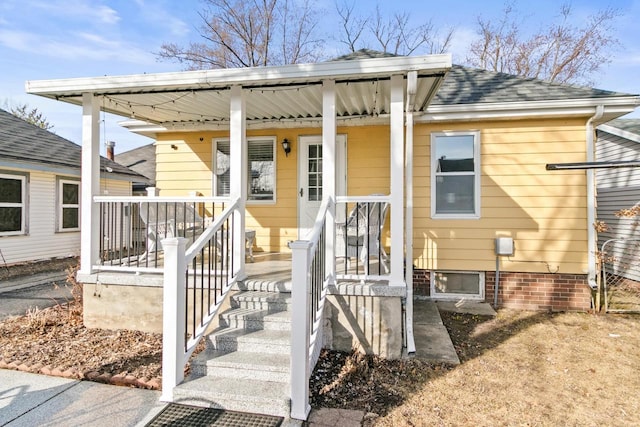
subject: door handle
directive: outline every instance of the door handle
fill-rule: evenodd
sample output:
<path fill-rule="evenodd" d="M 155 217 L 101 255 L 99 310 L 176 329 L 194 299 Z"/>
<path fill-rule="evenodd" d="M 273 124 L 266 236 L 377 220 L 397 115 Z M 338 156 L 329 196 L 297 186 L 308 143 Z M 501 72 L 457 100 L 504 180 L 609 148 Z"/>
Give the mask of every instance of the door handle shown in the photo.
<path fill-rule="evenodd" d="M 301 198 L 302 197 L 303 197 L 304 192 L 303 188 L 300 188 L 299 194 Z"/>

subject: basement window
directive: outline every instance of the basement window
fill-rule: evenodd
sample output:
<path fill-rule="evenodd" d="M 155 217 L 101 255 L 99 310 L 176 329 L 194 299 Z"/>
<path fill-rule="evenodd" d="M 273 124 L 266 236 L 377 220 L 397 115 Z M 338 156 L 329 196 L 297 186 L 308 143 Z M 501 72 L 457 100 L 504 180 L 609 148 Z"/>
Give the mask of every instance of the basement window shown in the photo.
<path fill-rule="evenodd" d="M 484 289 L 485 277 L 483 272 L 455 271 L 431 271 L 431 297 L 442 299 L 484 299 Z"/>

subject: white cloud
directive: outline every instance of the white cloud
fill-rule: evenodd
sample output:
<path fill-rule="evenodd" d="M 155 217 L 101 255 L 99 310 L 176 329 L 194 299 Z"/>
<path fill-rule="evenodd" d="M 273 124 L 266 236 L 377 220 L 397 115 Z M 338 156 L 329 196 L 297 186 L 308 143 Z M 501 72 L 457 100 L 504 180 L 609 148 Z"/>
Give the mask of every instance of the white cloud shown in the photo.
<path fill-rule="evenodd" d="M 78 32 L 64 38 L 55 38 L 48 35 L 32 33 L 22 31 L 0 30 L 0 44 L 17 51 L 60 59 L 67 59 L 74 62 L 78 62 L 86 60 L 97 61 L 116 61 L 137 64 L 146 64 L 155 63 L 155 57 L 147 51 L 117 39 L 110 39 L 94 33 L 84 32 Z"/>
<path fill-rule="evenodd" d="M 469 47 L 477 36 L 475 31 L 468 27 L 455 27 L 454 33 L 449 51 L 452 55 L 453 64 L 460 64 L 464 63 Z"/>
<path fill-rule="evenodd" d="M 118 23 L 121 19 L 117 11 L 105 5 L 98 5 L 96 1 L 86 0 L 57 0 L 37 1 L 32 2 L 28 6 L 42 10 L 54 16 L 63 17 L 67 19 L 72 18 L 78 18 L 84 20 L 96 21 L 99 23 L 112 25 Z"/>

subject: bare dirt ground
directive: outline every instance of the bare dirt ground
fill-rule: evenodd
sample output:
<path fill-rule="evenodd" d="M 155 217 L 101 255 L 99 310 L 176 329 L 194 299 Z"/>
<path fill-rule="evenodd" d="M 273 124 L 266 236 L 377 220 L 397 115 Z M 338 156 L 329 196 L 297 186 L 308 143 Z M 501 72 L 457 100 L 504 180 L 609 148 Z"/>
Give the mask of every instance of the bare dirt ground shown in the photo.
<path fill-rule="evenodd" d="M 415 359 L 390 361 L 363 355 L 325 351 L 312 375 L 312 406 L 366 410 L 365 425 L 386 426 L 522 426 L 591 425 L 640 426 L 640 317 L 631 315 L 598 315 L 582 313 L 540 313 L 500 310 L 496 318 L 448 313 L 442 315 L 462 363 L 458 366 L 435 365 Z M 0 362 L 14 369 L 46 368 L 82 377 L 100 380 L 111 377 L 156 379 L 155 387 L 160 383 L 161 338 L 158 334 L 88 329 L 81 324 L 81 304 L 73 302 L 68 306 L 60 306 L 0 322 Z M 155 386 L 148 382 L 131 380 L 126 385 L 144 387 Z"/>

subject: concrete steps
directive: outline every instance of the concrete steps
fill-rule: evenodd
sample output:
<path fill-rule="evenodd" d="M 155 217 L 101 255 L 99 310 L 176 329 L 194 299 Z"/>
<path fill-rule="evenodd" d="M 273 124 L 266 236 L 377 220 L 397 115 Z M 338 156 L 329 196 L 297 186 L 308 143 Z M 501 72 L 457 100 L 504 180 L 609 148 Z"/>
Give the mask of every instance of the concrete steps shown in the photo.
<path fill-rule="evenodd" d="M 290 409 L 290 360 L 291 300 L 289 291 L 277 283 L 273 284 L 255 280 L 250 283 L 239 284 L 240 291 L 230 297 L 231 308 L 219 314 L 220 327 L 206 338 L 206 349 L 192 360 L 190 377 L 174 390 L 174 401 L 180 403 L 288 417 Z"/>

